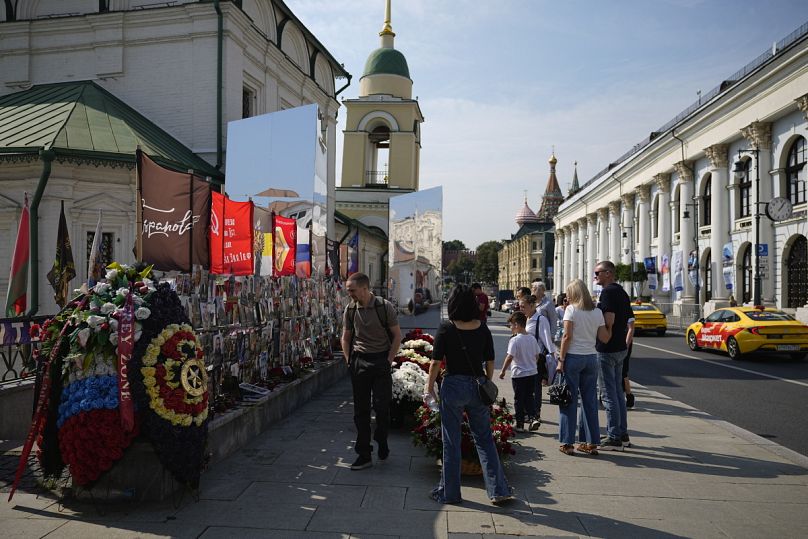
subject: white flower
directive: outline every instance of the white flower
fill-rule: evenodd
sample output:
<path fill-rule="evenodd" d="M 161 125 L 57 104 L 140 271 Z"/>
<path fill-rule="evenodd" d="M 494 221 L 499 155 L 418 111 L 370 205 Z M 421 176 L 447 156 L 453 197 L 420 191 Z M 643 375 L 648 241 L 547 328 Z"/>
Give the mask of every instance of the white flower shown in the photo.
<path fill-rule="evenodd" d="M 106 315 L 108 315 L 115 311 L 116 307 L 113 303 L 109 302 L 105 302 L 101 307 L 101 312 Z"/>
<path fill-rule="evenodd" d="M 134 296 L 133 294 L 133 303 L 135 306 L 139 306 L 143 304 L 144 302 L 143 298 L 135 294 Z"/>
<path fill-rule="evenodd" d="M 130 290 L 126 287 L 121 287 L 116 291 L 116 295 L 120 296 L 125 297 L 129 294 Z"/>
<path fill-rule="evenodd" d="M 118 270 L 116 269 L 108 269 L 105 276 L 106 280 L 111 281 L 115 280 L 118 276 Z"/>
<path fill-rule="evenodd" d="M 111 289 L 111 285 L 109 283 L 101 282 L 96 284 L 93 288 L 94 292 L 97 294 L 106 294 Z"/>
<path fill-rule="evenodd" d="M 149 309 L 145 307 L 140 307 L 135 311 L 135 315 L 136 319 L 141 320 L 143 320 L 149 317 L 151 313 Z"/>
<path fill-rule="evenodd" d="M 79 343 L 82 348 L 86 348 L 87 343 L 91 334 L 91 328 L 84 328 L 78 331 L 77 338 Z"/>
<path fill-rule="evenodd" d="M 110 326 L 113 331 L 117 331 L 119 323 L 117 322 L 119 321 L 114 318 L 111 318 L 109 322 L 110 324 Z"/>
<path fill-rule="evenodd" d="M 103 323 L 107 321 L 106 317 L 102 316 L 94 315 L 90 315 L 86 320 L 89 326 L 94 330 L 98 330 Z"/>
<path fill-rule="evenodd" d="M 117 331 L 115 332 L 111 332 L 109 336 L 109 341 L 113 346 L 117 346 L 118 342 L 118 335 Z"/>

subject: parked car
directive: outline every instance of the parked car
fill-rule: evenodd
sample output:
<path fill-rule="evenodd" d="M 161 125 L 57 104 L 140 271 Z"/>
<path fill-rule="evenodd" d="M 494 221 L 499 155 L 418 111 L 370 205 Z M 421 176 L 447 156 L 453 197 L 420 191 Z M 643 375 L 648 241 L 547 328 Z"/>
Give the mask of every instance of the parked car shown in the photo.
<path fill-rule="evenodd" d="M 509 313 L 513 313 L 518 307 L 518 300 L 514 299 L 508 299 L 510 300 L 506 300 L 502 307 L 502 311 Z"/>
<path fill-rule="evenodd" d="M 667 320 L 665 315 L 652 303 L 646 303 L 639 302 L 631 304 L 635 320 L 635 331 L 643 332 L 646 331 L 655 331 L 660 336 L 664 336 L 667 329 Z"/>
<path fill-rule="evenodd" d="M 731 359 L 739 359 L 742 355 L 750 353 L 788 353 L 793 359 L 800 360 L 808 356 L 808 327 L 784 312 L 773 308 L 755 307 L 730 307 L 716 310 L 707 317 L 700 319 L 689 326 L 686 332 L 686 340 L 691 350 L 697 350 L 701 348 L 725 351 Z"/>

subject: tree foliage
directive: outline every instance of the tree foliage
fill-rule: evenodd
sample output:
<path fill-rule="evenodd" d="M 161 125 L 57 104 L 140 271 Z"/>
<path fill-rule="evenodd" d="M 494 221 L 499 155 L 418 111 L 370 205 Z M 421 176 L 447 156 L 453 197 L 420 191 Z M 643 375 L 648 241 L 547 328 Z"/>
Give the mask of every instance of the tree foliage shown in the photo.
<path fill-rule="evenodd" d="M 472 259 L 466 255 L 461 253 L 456 259 L 451 261 L 445 269 L 446 273 L 451 276 L 455 282 L 465 282 L 466 280 L 465 272 L 473 273 L 474 269 L 474 263 Z"/>
<path fill-rule="evenodd" d="M 465 244 L 460 240 L 450 240 L 448 241 L 444 241 L 442 245 L 443 250 L 455 251 L 466 250 Z"/>
<path fill-rule="evenodd" d="M 503 247 L 501 242 L 495 241 L 488 241 L 479 245 L 476 250 L 477 259 L 474 269 L 475 274 L 478 281 L 488 283 L 496 283 L 498 280 L 498 253 Z"/>

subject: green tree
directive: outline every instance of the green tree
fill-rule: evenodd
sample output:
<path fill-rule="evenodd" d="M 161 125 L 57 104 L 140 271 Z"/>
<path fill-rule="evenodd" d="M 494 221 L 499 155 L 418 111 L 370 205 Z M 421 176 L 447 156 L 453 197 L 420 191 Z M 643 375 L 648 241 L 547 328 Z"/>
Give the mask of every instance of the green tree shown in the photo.
<path fill-rule="evenodd" d="M 502 248 L 501 242 L 495 241 L 488 241 L 479 245 L 476 250 L 476 263 L 474 267 L 474 271 L 477 278 L 480 282 L 495 283 L 498 281 L 498 253 Z"/>
<path fill-rule="evenodd" d="M 442 245 L 443 250 L 456 251 L 466 250 L 465 244 L 460 240 L 452 240 L 448 241 L 444 241 Z"/>
<path fill-rule="evenodd" d="M 466 283 L 466 277 L 465 272 L 473 273 L 474 269 L 474 263 L 468 256 L 461 254 L 446 267 L 446 273 L 452 276 L 455 282 L 459 282 Z"/>

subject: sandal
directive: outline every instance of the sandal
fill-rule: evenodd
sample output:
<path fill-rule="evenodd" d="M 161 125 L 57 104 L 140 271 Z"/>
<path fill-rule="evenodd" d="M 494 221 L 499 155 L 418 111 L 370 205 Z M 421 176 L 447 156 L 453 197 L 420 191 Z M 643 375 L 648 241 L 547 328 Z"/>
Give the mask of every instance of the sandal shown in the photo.
<path fill-rule="evenodd" d="M 580 443 L 576 449 L 580 452 L 594 456 L 597 456 L 598 454 L 597 446 L 594 444 L 584 443 Z"/>
<path fill-rule="evenodd" d="M 567 455 L 574 455 L 574 446 L 571 444 L 564 444 L 560 446 L 559 451 Z"/>

